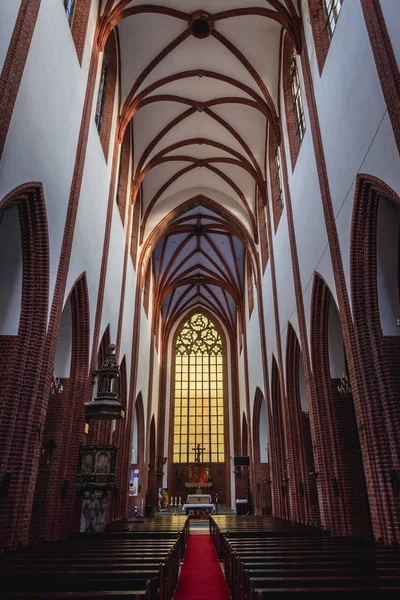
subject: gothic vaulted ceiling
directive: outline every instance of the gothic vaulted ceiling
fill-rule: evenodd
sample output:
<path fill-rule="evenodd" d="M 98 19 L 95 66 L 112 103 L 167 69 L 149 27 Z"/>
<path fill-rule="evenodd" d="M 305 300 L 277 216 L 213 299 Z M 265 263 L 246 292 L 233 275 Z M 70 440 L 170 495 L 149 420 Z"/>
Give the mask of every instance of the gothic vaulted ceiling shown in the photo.
<path fill-rule="evenodd" d="M 134 201 L 140 201 L 142 206 L 140 236 L 141 244 L 151 241 L 158 307 L 166 321 L 176 318 L 186 309 L 201 305 L 213 310 L 229 325 L 235 326 L 236 312 L 243 304 L 244 268 L 247 250 L 257 248 L 257 189 L 265 200 L 265 170 L 268 127 L 272 127 L 279 140 L 278 90 L 280 45 L 283 31 L 298 45 L 298 0 L 160 0 L 143 4 L 130 0 L 103 0 L 100 39 L 103 44 L 114 28 L 117 32 L 120 54 L 120 109 L 119 130 L 120 136 L 133 118 L 134 156 Z M 164 224 L 158 235 L 159 223 Z"/>

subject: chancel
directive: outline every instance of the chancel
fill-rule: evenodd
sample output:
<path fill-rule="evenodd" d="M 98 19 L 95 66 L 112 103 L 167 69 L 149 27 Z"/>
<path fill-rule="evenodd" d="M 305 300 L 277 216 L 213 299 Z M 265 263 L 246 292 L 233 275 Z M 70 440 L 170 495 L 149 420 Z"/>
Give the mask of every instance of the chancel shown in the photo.
<path fill-rule="evenodd" d="M 265 600 L 279 587 L 281 592 L 398 591 L 400 527 L 400 0 L 0 0 L 0 597 L 129 597 L 146 600 L 183 600 L 198 592 L 216 600 L 243 597 Z M 276 555 L 277 572 L 254 560 L 257 552 Z M 289 546 L 297 569 L 289 574 L 285 557 Z M 225 573 L 217 562 L 224 553 Z"/>

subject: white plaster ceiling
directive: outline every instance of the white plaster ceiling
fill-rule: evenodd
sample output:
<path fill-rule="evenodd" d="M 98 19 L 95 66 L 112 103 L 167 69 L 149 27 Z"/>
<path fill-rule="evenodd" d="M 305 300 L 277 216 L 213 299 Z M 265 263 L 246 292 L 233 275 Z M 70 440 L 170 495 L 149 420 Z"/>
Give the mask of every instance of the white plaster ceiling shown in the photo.
<path fill-rule="evenodd" d="M 243 306 L 244 266 L 247 247 L 257 245 L 256 188 L 265 189 L 263 180 L 267 127 L 269 123 L 279 130 L 278 100 L 279 56 L 283 26 L 293 37 L 298 17 L 298 0 L 160 0 L 143 3 L 127 0 L 102 0 L 103 27 L 117 26 L 120 52 L 121 95 L 120 122 L 122 130 L 133 119 L 134 175 L 134 202 L 141 188 L 142 215 L 141 240 L 144 244 L 164 218 L 181 204 L 201 195 L 222 208 L 229 215 L 210 213 L 210 222 L 205 220 L 206 209 L 202 206 L 195 207 L 196 218 L 204 229 L 215 227 L 206 234 L 192 233 L 195 226 L 189 212 L 178 217 L 176 227 L 191 229 L 190 240 L 175 256 L 182 234 L 173 232 L 169 224 L 168 237 L 152 241 L 154 270 L 159 293 L 164 298 L 161 304 L 163 317 L 169 320 L 185 302 L 188 307 L 197 302 L 211 306 L 234 326 L 237 308 Z M 191 16 L 199 10 L 209 14 L 210 35 L 200 40 L 190 26 Z M 231 233 L 235 228 L 241 227 L 249 243 Z M 168 278 L 162 276 L 160 262 L 170 267 Z M 217 230 L 215 219 L 221 221 Z M 221 14 L 233 10 L 239 12 Z"/>

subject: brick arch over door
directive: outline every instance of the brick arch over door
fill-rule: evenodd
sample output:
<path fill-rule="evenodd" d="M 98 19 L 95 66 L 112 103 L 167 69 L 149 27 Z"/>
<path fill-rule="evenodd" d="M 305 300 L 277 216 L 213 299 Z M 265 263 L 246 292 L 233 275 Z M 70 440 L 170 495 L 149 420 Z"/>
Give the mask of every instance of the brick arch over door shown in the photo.
<path fill-rule="evenodd" d="M 357 348 L 359 358 L 361 390 L 355 400 L 363 428 L 364 460 L 368 491 L 371 498 L 372 522 L 375 537 L 381 538 L 387 543 L 400 542 L 400 507 L 399 503 L 400 475 L 400 409 L 399 405 L 400 339 L 396 325 L 396 316 L 390 313 L 399 306 L 399 298 L 392 300 L 391 305 L 383 304 L 386 284 L 398 291 L 399 273 L 399 232 L 394 232 L 397 237 L 397 246 L 392 247 L 390 268 L 385 274 L 388 279 L 384 282 L 377 271 L 385 268 L 385 241 L 390 231 L 381 228 L 385 225 L 383 210 L 389 210 L 392 202 L 393 217 L 388 225 L 392 229 L 398 222 L 395 217 L 399 212 L 400 198 L 390 187 L 377 178 L 360 173 L 357 178 L 352 226 L 350 263 L 351 273 L 351 291 Z"/>
<path fill-rule="evenodd" d="M 268 410 L 267 403 L 261 390 L 257 387 L 255 394 L 253 413 L 253 455 L 254 459 L 253 464 L 255 487 L 255 510 L 256 514 L 270 514 L 271 510 L 271 489 L 270 482 L 271 476 L 268 452 L 269 442 L 269 430 L 268 423 L 271 416 Z M 266 451 L 267 455 L 267 460 L 262 460 L 261 451 L 261 437 L 260 433 L 261 429 L 265 429 L 266 433 L 265 437 L 267 445 Z M 263 422 L 262 415 L 266 416 Z M 262 409 L 265 407 L 265 414 Z"/>
<path fill-rule="evenodd" d="M 347 366 L 339 314 L 331 292 L 323 279 L 316 273 L 314 277 L 311 310 L 311 351 L 313 366 L 316 402 L 312 410 L 312 419 L 311 428 L 315 436 L 313 440 L 317 487 L 321 519 L 321 524 L 332 531 L 334 535 L 361 535 L 367 538 L 370 534 L 370 519 L 357 423 L 352 394 L 343 394 L 338 391 L 342 374 L 346 372 Z"/>
<path fill-rule="evenodd" d="M 82 273 L 75 283 L 65 304 L 64 311 L 70 309 L 71 325 L 68 332 L 71 336 L 71 340 L 59 339 L 60 344 L 71 343 L 69 375 L 61 378 L 64 389 L 62 394 L 50 394 L 42 437 L 42 451 L 35 491 L 35 497 L 31 525 L 31 539 L 37 539 L 44 537 L 48 539 L 57 539 L 66 535 L 69 530 L 79 528 L 80 513 L 75 491 L 76 474 L 80 444 L 85 442 L 84 426 L 85 422 L 84 402 L 91 390 L 89 376 L 90 313 L 86 273 Z M 58 444 L 51 456 L 47 453 L 49 445 L 53 439 Z M 56 372 L 56 376 L 61 374 Z"/>
<path fill-rule="evenodd" d="M 7 495 L 0 508 L 0 519 L 5 525 L 0 532 L 0 547 L 7 545 L 13 546 L 28 539 L 29 522 L 32 506 L 34 485 L 36 477 L 40 444 L 37 431 L 39 423 L 46 411 L 47 401 L 43 389 L 49 382 L 41 381 L 39 375 L 42 362 L 47 326 L 49 291 L 49 255 L 47 218 L 42 185 L 36 182 L 24 184 L 10 192 L 0 203 L 0 212 L 14 205 L 18 208 L 21 239 L 22 281 L 21 306 L 17 336 L 13 336 L 11 347 L 4 348 L 5 339 L 0 338 L 0 354 L 2 362 L 7 361 L 7 377 L 0 393 L 1 418 L 0 453 L 0 481 L 9 472 L 11 479 Z"/>

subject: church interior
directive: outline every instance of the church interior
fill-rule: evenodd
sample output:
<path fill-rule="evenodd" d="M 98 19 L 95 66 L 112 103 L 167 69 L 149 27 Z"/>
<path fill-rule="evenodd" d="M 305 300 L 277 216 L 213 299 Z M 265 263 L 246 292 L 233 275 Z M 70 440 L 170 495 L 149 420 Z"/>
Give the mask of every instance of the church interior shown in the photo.
<path fill-rule="evenodd" d="M 262 600 L 279 591 L 400 591 L 400 18 L 398 0 L 101 0 L 7 0 L 0 3 L 0 571 L 4 584 L 0 597 L 171 600 Z"/>

